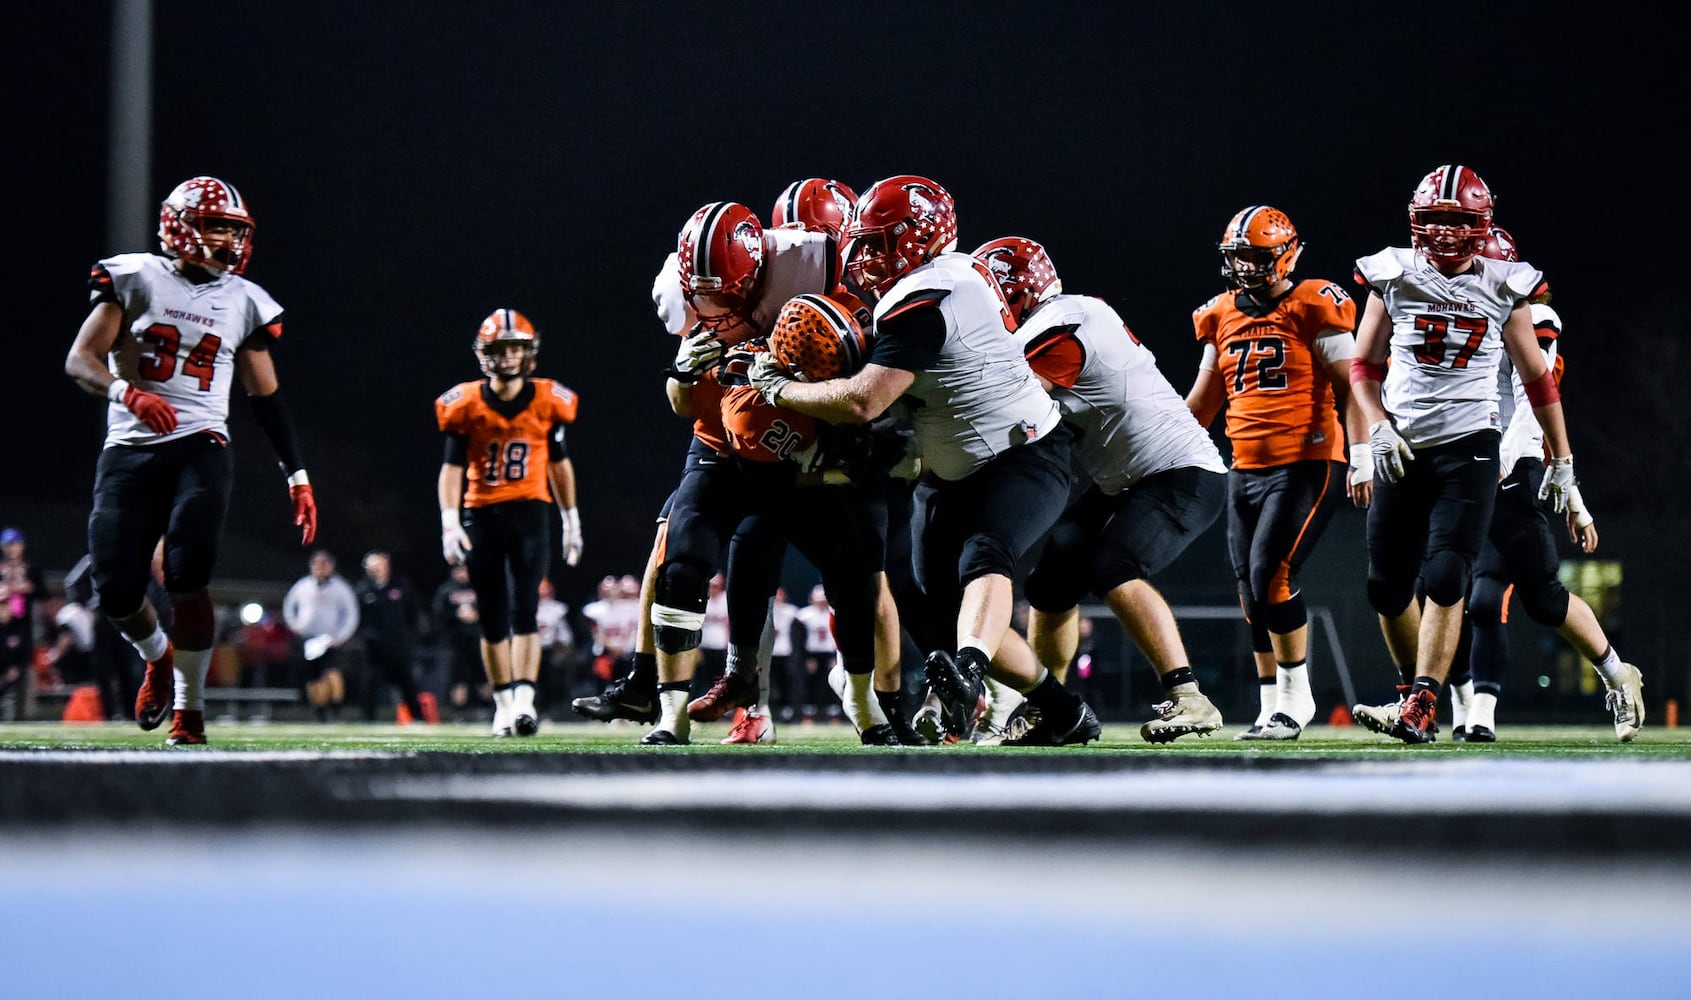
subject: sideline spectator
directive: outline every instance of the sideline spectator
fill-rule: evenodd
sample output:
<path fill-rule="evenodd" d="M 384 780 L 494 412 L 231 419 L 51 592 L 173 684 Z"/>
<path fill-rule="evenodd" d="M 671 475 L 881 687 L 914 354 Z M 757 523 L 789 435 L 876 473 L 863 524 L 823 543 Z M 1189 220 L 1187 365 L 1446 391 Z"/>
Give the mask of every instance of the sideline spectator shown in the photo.
<path fill-rule="evenodd" d="M 630 575 L 622 577 L 606 576 L 598 584 L 597 598 L 583 608 L 582 614 L 590 623 L 593 635 L 594 675 L 603 683 L 624 672 L 618 669 L 618 662 L 632 653 L 639 630 L 639 581 Z"/>
<path fill-rule="evenodd" d="M 358 600 L 348 582 L 335 572 L 336 560 L 327 550 L 318 550 L 311 555 L 308 575 L 297 581 L 288 591 L 283 604 L 284 622 L 301 641 L 301 650 L 305 664 L 300 679 L 308 701 L 319 721 L 337 716 L 346 694 L 342 647 L 356 632 L 359 622 Z"/>
<path fill-rule="evenodd" d="M 279 678 L 285 677 L 292 650 L 292 634 L 269 607 L 263 607 L 263 611 L 257 623 L 243 625 L 238 642 L 242 651 L 242 668 L 241 685 L 245 687 L 269 687 Z"/>
<path fill-rule="evenodd" d="M 771 648 L 770 668 L 771 696 L 773 702 L 781 707 L 783 721 L 790 721 L 793 716 L 792 706 L 800 689 L 795 686 L 792 672 L 799 666 L 795 663 L 793 636 L 798 609 L 790 600 L 786 587 L 777 587 L 771 611 L 774 636 Z"/>
<path fill-rule="evenodd" d="M 455 721 L 465 721 L 464 714 L 473 700 L 478 707 L 491 704 L 492 696 L 480 652 L 481 635 L 477 602 L 466 564 L 452 564 L 449 577 L 436 590 L 431 604 L 437 639 L 448 662 L 447 677 L 449 701 L 454 711 Z"/>
<path fill-rule="evenodd" d="M 25 718 L 32 717 L 34 696 L 33 678 L 28 665 L 32 662 L 38 632 L 37 607 L 45 592 L 42 571 L 26 555 L 26 539 L 17 527 L 7 527 L 0 531 L 0 604 L 6 604 L 7 616 L 0 638 L 7 648 L 6 657 L 21 656 L 26 666 L 18 680 L 21 685 L 14 695 L 17 703 L 13 710 Z M 0 676 L 7 674 L 7 668 L 0 667 Z M 9 686 L 0 680 L 0 689 Z"/>
<path fill-rule="evenodd" d="M 832 613 L 824 588 L 819 584 L 812 588 L 809 604 L 797 610 L 795 617 L 805 630 L 803 655 L 800 659 L 800 668 L 795 677 L 797 691 L 803 699 L 802 712 L 805 719 L 814 719 L 818 712 L 818 706 L 826 704 L 831 708 L 837 707 L 837 700 L 827 696 L 827 676 L 835 661 L 836 647 L 832 629 Z"/>
<path fill-rule="evenodd" d="M 356 588 L 360 609 L 360 634 L 363 640 L 366 666 L 360 685 L 360 706 L 364 720 L 374 722 L 384 680 L 398 691 L 411 719 L 422 720 L 434 714 L 425 712 L 419 697 L 412 661 L 416 635 L 420 626 L 420 606 L 408 583 L 392 574 L 390 555 L 381 551 L 370 551 L 363 559 L 364 576 Z"/>

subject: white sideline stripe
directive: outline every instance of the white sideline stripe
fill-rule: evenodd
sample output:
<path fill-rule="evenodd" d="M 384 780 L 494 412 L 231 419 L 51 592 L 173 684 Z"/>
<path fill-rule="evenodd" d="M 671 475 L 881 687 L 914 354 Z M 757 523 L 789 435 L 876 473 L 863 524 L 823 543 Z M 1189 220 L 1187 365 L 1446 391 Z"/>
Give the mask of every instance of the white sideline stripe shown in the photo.
<path fill-rule="evenodd" d="M 1443 762 L 1351 766 L 1296 772 L 1178 769 L 1100 774 L 907 775 L 743 770 L 731 773 L 408 777 L 371 783 L 376 798 L 536 804 L 567 807 L 648 810 L 691 808 L 752 811 L 780 808 L 847 811 L 871 808 L 913 812 L 939 809 L 967 811 L 1058 809 L 1077 812 L 1129 809 L 1142 812 L 1193 810 L 1296 812 L 1323 814 L 1379 813 L 1425 815 L 1582 814 L 1621 811 L 1659 815 L 1691 815 L 1691 764 L 1480 761 L 1468 766 Z"/>

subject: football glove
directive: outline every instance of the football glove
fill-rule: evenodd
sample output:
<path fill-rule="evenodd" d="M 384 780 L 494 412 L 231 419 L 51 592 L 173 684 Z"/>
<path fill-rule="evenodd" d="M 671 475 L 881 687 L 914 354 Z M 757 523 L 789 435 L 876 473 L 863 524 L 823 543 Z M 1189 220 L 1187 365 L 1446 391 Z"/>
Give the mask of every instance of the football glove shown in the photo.
<path fill-rule="evenodd" d="M 169 434 L 178 427 L 178 416 L 174 407 L 158 395 L 135 387 L 125 379 L 115 379 L 108 388 L 107 393 L 109 399 L 122 405 L 126 408 L 157 434 Z"/>
<path fill-rule="evenodd" d="M 669 375 L 680 382 L 689 383 L 695 381 L 700 373 L 708 369 L 721 359 L 726 346 L 710 331 L 697 326 L 683 338 Z"/>
<path fill-rule="evenodd" d="M 1349 461 L 1349 471 L 1348 484 L 1353 487 L 1365 483 L 1371 482 L 1374 476 L 1375 464 L 1372 448 L 1370 443 L 1351 444 L 1348 449 Z"/>
<path fill-rule="evenodd" d="M 309 546 L 313 543 L 317 529 L 318 514 L 312 487 L 304 470 L 299 470 L 288 477 L 289 492 L 294 511 L 293 523 L 302 529 L 302 547 Z"/>
<path fill-rule="evenodd" d="M 572 567 L 578 564 L 583 546 L 583 538 L 579 515 L 577 508 L 571 507 L 561 510 L 561 548 L 565 563 Z"/>
<path fill-rule="evenodd" d="M 1395 483 L 1403 477 L 1407 462 L 1414 459 L 1413 452 L 1388 419 L 1375 422 L 1369 426 L 1369 446 L 1376 464 L 1376 469 L 1381 479 L 1389 483 Z"/>
<path fill-rule="evenodd" d="M 1548 471 L 1542 481 L 1537 499 L 1551 501 L 1554 511 L 1560 513 L 1568 510 L 1571 491 L 1575 490 L 1575 482 L 1572 456 L 1552 457 Z"/>
<path fill-rule="evenodd" d="M 787 386 L 795 381 L 780 365 L 771 351 L 757 354 L 749 369 L 748 376 L 750 382 L 771 405 L 780 405 L 780 396 Z"/>
<path fill-rule="evenodd" d="M 464 561 L 469 550 L 473 547 L 467 534 L 462 526 L 459 512 L 455 510 L 443 510 L 441 514 L 442 534 L 442 549 L 445 560 L 450 564 L 457 565 Z"/>

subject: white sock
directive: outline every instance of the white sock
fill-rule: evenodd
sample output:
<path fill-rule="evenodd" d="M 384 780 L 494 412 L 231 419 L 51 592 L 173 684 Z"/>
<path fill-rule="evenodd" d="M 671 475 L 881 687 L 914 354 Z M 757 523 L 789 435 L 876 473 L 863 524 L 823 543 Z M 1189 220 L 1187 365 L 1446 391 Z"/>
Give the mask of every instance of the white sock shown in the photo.
<path fill-rule="evenodd" d="M 534 686 L 532 682 L 524 681 L 516 681 L 510 690 L 511 706 L 514 715 L 524 715 L 535 716 L 534 699 Z"/>
<path fill-rule="evenodd" d="M 1452 716 L 1452 728 L 1461 728 L 1466 727 L 1471 710 L 1471 705 L 1475 695 L 1473 682 L 1471 678 L 1463 683 L 1449 686 L 1449 691 Z"/>
<path fill-rule="evenodd" d="M 1616 650 L 1611 645 L 1601 660 L 1594 663 L 1594 668 L 1609 688 L 1617 688 L 1621 685 L 1623 671 L 1621 669 L 1623 664 Z"/>
<path fill-rule="evenodd" d="M 1497 696 L 1489 693 L 1477 692 L 1473 695 L 1466 714 L 1465 724 L 1470 731 L 1477 725 L 1495 731 L 1495 709 Z"/>
<path fill-rule="evenodd" d="M 1263 678 L 1259 677 L 1259 713 L 1254 722 L 1255 727 L 1264 727 L 1277 709 L 1278 695 L 1278 678 Z"/>
<path fill-rule="evenodd" d="M 686 738 L 690 732 L 690 718 L 686 712 L 686 706 L 690 698 L 689 690 L 683 688 L 670 690 L 660 690 L 658 695 L 660 716 L 655 728 L 668 731 L 679 738 Z"/>
<path fill-rule="evenodd" d="M 139 640 L 131 640 L 131 645 L 146 662 L 155 662 L 161 658 L 169 645 L 169 640 L 165 633 L 155 625 L 151 634 Z"/>
<path fill-rule="evenodd" d="M 507 718 L 513 713 L 513 695 L 511 687 L 500 687 L 493 691 L 496 714 Z"/>
<path fill-rule="evenodd" d="M 771 598 L 756 653 L 756 661 L 758 672 L 758 694 L 757 703 L 748 710 L 748 714 L 762 716 L 770 714 L 769 703 L 772 663 L 772 654 L 775 637 L 775 627 L 773 619 L 774 598 Z"/>
<path fill-rule="evenodd" d="M 1277 711 L 1289 716 L 1301 727 L 1307 727 L 1315 716 L 1315 705 L 1309 685 L 1307 660 L 1291 664 L 1277 663 L 1276 691 Z"/>
<path fill-rule="evenodd" d="M 990 661 L 992 657 L 984 641 L 976 636 L 970 635 L 965 637 L 959 642 L 958 649 L 959 655 L 965 648 L 974 648 L 980 652 L 984 661 Z"/>
<path fill-rule="evenodd" d="M 203 690 L 209 664 L 211 650 L 189 650 L 177 648 L 174 655 L 174 708 L 178 710 L 194 710 L 203 711 L 204 703 Z"/>
<path fill-rule="evenodd" d="M 864 732 L 877 725 L 884 725 L 889 722 L 872 688 L 872 673 L 854 674 L 847 674 L 845 708 L 850 715 L 859 732 Z"/>
<path fill-rule="evenodd" d="M 1002 728 L 1009 717 L 1025 700 L 1024 696 L 1009 686 L 988 677 L 985 682 L 987 687 L 988 703 L 986 712 L 978 725 L 990 731 Z"/>

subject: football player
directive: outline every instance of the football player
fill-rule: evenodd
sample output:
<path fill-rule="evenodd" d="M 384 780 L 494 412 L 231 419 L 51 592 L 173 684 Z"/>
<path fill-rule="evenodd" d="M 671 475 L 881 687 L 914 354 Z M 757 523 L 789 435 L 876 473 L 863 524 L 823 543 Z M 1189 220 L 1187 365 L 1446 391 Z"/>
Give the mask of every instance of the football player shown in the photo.
<path fill-rule="evenodd" d="M 493 736 L 532 736 L 540 726 L 533 699 L 542 658 L 537 617 L 540 583 L 550 563 L 548 507 L 555 502 L 560 513 L 562 554 L 567 565 L 577 565 L 583 544 L 573 464 L 566 451 L 565 426 L 575 420 L 579 401 L 574 391 L 550 379 L 533 377 L 541 336 L 526 315 L 506 307 L 492 312 L 480 325 L 472 345 L 484 377 L 454 386 L 435 401 L 436 422 L 446 441 L 437 487 L 444 557 L 449 564 L 466 563 L 478 605 L 482 658 L 495 701 Z"/>
<path fill-rule="evenodd" d="M 1074 432 L 1076 465 L 1085 473 L 1028 577 L 1024 593 L 1030 605 L 1028 638 L 1045 667 L 1060 676 L 1075 656 L 1079 640 L 1079 602 L 1089 590 L 1104 600 L 1155 670 L 1169 698 L 1140 730 L 1145 741 L 1164 744 L 1186 734 L 1206 735 L 1222 727 L 1221 713 L 1200 690 L 1171 608 L 1148 579 L 1165 568 L 1220 515 L 1225 493 L 1225 467 L 1215 446 L 1156 365 L 1155 358 L 1107 303 L 1093 297 L 1065 293 L 1044 246 L 1023 237 L 1005 237 L 985 243 L 974 252 L 1003 289 L 1024 356 Z"/>
<path fill-rule="evenodd" d="M 90 274 L 91 308 L 66 359 L 65 372 L 85 391 L 108 399 L 106 440 L 98 463 L 88 534 L 93 577 L 101 608 L 148 664 L 134 710 L 141 729 L 151 731 L 171 714 L 170 745 L 205 744 L 203 689 L 214 636 L 214 612 L 208 589 L 230 494 L 232 465 L 227 421 L 230 391 L 237 377 L 252 403 L 254 415 L 281 462 L 303 546 L 310 546 L 317 529 L 316 501 L 270 351 L 282 332 L 282 309 L 266 291 L 243 276 L 252 256 L 254 221 L 248 205 L 232 184 L 201 175 L 179 184 L 161 204 L 159 238 L 163 255 L 123 253 L 95 263 Z M 146 594 L 152 553 L 163 535 L 164 580 L 174 607 L 174 622 L 167 636 Z"/>
<path fill-rule="evenodd" d="M 1346 493 L 1353 493 L 1358 506 L 1367 507 L 1373 466 L 1359 412 L 1348 404 L 1350 361 L 1354 353 L 1355 301 L 1333 281 L 1292 278 L 1304 245 L 1290 219 L 1276 208 L 1258 205 L 1241 210 L 1228 222 L 1219 244 L 1221 274 L 1229 288 L 1194 310 L 1193 323 L 1203 356 L 1186 404 L 1206 428 L 1226 403 L 1226 433 L 1233 451 L 1227 502 L 1228 547 L 1252 641 L 1259 684 L 1259 715 L 1237 739 L 1295 740 L 1316 714 L 1307 671 L 1307 612 L 1295 578 Z M 1344 462 L 1346 437 L 1337 414 L 1345 412 L 1352 459 L 1348 477 Z"/>
<path fill-rule="evenodd" d="M 1533 621 L 1554 629 L 1592 665 L 1606 686 L 1606 703 L 1612 713 L 1617 737 L 1624 742 L 1634 739 L 1644 722 L 1641 674 L 1635 666 L 1622 662 L 1588 603 L 1567 591 L 1558 578 L 1559 560 L 1552 521 L 1537 493 L 1544 473 L 1543 436 L 1514 365 L 1506 358 L 1499 365 L 1499 390 L 1504 428 L 1500 451 L 1500 482 L 1487 538 L 1481 549 L 1469 595 L 1468 624 L 1472 631 L 1469 661 L 1474 689 L 1466 716 L 1454 734 L 1459 741 L 1488 743 L 1496 740 L 1495 709 L 1508 652 L 1506 606 L 1512 589 Z M 1559 384 L 1563 367 L 1560 352 L 1561 322 L 1545 291 L 1529 302 L 1537 343 Z M 1599 542 L 1595 524 L 1575 484 L 1568 493 L 1566 521 L 1570 537 L 1585 553 L 1594 552 Z M 1484 257 L 1506 261 L 1518 261 L 1516 242 L 1505 230 L 1493 226 L 1480 251 Z"/>
<path fill-rule="evenodd" d="M 954 200 L 942 186 L 922 176 L 900 175 L 879 181 L 861 196 L 841 256 L 852 284 L 874 300 L 871 356 L 854 375 L 815 382 L 798 381 L 767 354 L 757 357 L 750 377 L 769 402 L 835 424 L 866 423 L 880 416 L 902 397 L 912 399 L 914 437 L 925 471 L 915 490 L 915 573 L 936 622 L 949 622 L 955 630 L 926 660 L 927 678 L 957 730 L 966 737 L 975 726 L 989 666 L 1000 679 L 1024 694 L 1041 715 L 1034 743 L 1083 743 L 1098 737 L 1101 727 L 1089 707 L 1042 668 L 1024 640 L 1010 628 L 1017 561 L 1052 527 L 1068 493 L 1070 433 L 1026 362 L 1014 337 L 1015 324 L 998 286 L 982 261 L 956 251 L 957 225 Z"/>
<path fill-rule="evenodd" d="M 1496 370 L 1504 353 L 1513 361 L 1553 457 L 1538 493 L 1563 513 L 1576 479 L 1559 393 L 1534 337 L 1529 301 L 1542 289 L 1543 275 L 1529 264 L 1482 257 L 1480 251 L 1492 218 L 1494 199 L 1483 179 L 1466 164 L 1439 165 L 1421 180 L 1408 206 L 1412 246 L 1388 248 L 1356 261 L 1356 279 L 1370 291 L 1359 325 L 1350 379 L 1368 427 L 1375 476 L 1367 521 L 1368 597 L 1380 618 L 1390 653 L 1405 675 L 1401 708 L 1389 732 L 1411 745 L 1434 741 L 1437 699 L 1452 662 L 1476 557 L 1488 531 L 1499 479 L 1500 412 Z M 1424 610 L 1416 599 L 1418 580 L 1426 595 Z"/>

